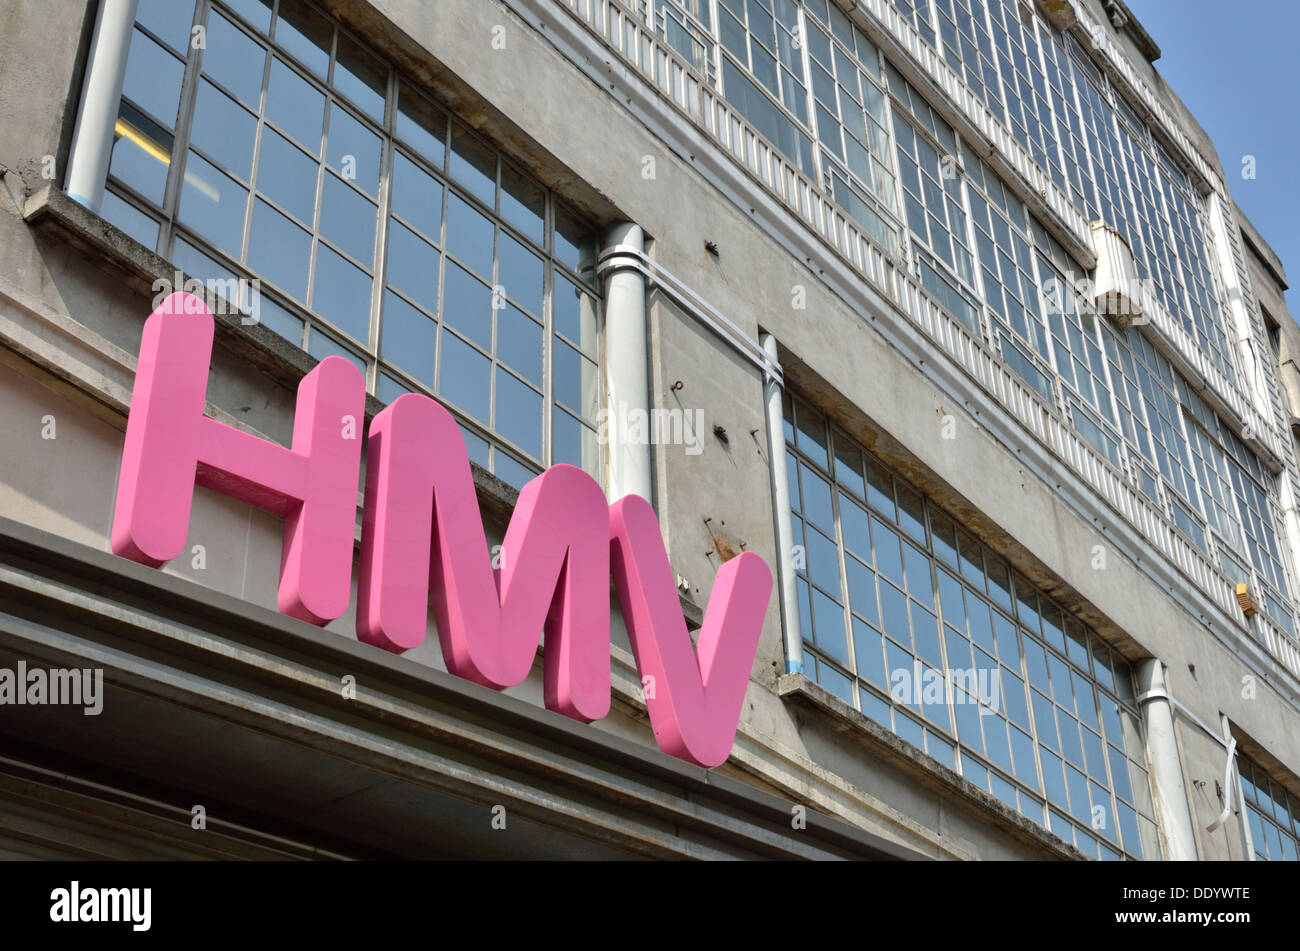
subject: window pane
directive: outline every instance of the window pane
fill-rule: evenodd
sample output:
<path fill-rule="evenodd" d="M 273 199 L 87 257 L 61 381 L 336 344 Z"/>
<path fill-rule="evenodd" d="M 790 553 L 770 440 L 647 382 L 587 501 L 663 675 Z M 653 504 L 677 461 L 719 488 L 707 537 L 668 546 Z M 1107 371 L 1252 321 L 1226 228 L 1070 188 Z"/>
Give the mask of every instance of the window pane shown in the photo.
<path fill-rule="evenodd" d="M 359 341 L 366 341 L 368 337 L 371 285 L 370 277 L 326 246 L 318 245 L 312 303 L 313 309 Z"/>
<path fill-rule="evenodd" d="M 325 174 L 324 179 L 321 212 L 321 234 L 366 267 L 372 266 L 374 251 L 375 224 L 377 215 L 377 208 L 362 195 L 332 174 Z"/>
<path fill-rule="evenodd" d="M 456 336 L 443 330 L 440 358 L 439 394 L 478 420 L 487 423 L 489 418 L 491 367 L 489 359 Z"/>
<path fill-rule="evenodd" d="M 542 326 L 514 306 L 508 305 L 498 312 L 497 343 L 498 357 L 523 377 L 538 387 L 542 387 Z M 576 352 L 561 343 L 556 343 L 557 350 L 562 347 L 570 352 L 574 359 L 581 359 Z M 581 404 L 571 404 L 576 409 L 582 409 Z"/>
<path fill-rule="evenodd" d="M 105 191 L 100 213 L 105 219 L 151 250 L 155 250 L 159 228 L 158 222 L 151 218 L 111 192 Z"/>
<path fill-rule="evenodd" d="M 185 54 L 189 44 L 194 12 L 194 4 L 175 0 L 140 0 L 135 20 L 146 27 L 163 41 L 181 54 Z"/>
<path fill-rule="evenodd" d="M 597 335 L 596 312 L 593 300 L 589 295 L 580 291 L 576 285 L 557 273 L 555 277 L 555 287 L 553 296 L 554 324 L 556 330 L 589 354 L 594 355 Z"/>
<path fill-rule="evenodd" d="M 251 173 L 256 117 L 210 83 L 205 80 L 200 82 L 191 132 L 191 144 L 244 181 L 248 181 Z"/>
<path fill-rule="evenodd" d="M 270 120 L 301 144 L 313 155 L 319 155 L 324 114 L 325 99 L 323 95 L 280 60 L 276 58 L 272 63 L 267 96 L 266 115 Z"/>
<path fill-rule="evenodd" d="M 250 108 L 257 110 L 260 105 L 266 50 L 219 13 L 214 11 L 207 25 L 206 49 L 203 55 L 203 72 L 218 82 Z"/>
<path fill-rule="evenodd" d="M 490 208 L 495 208 L 496 157 L 494 153 L 467 133 L 454 127 L 449 162 L 449 175 Z"/>
<path fill-rule="evenodd" d="M 264 126 L 258 164 L 257 183 L 258 190 L 307 225 L 313 225 L 315 218 L 315 202 L 318 164 L 302 151 L 269 127 Z"/>
<path fill-rule="evenodd" d="M 594 475 L 599 471 L 599 448 L 595 431 L 583 425 L 572 416 L 557 406 L 552 413 L 552 464 L 566 463 L 580 467 Z"/>
<path fill-rule="evenodd" d="M 247 191 L 192 151 L 187 159 L 179 211 L 180 220 L 191 227 L 217 247 L 236 259 L 240 256 Z"/>
<path fill-rule="evenodd" d="M 496 476 L 514 488 L 520 490 L 538 474 L 535 470 L 521 463 L 513 457 L 498 448 L 495 453 L 495 460 L 491 470 Z"/>
<path fill-rule="evenodd" d="M 494 424 L 496 431 L 532 455 L 540 458 L 542 446 L 541 417 L 541 395 L 499 366 L 496 371 L 496 399 Z"/>
<path fill-rule="evenodd" d="M 385 102 L 387 91 L 387 69 L 347 34 L 340 32 L 333 78 L 334 86 L 378 123 L 384 123 Z"/>
<path fill-rule="evenodd" d="M 597 420 L 600 404 L 599 372 L 595 363 L 582 356 L 565 342 L 556 339 L 553 344 L 553 365 L 552 374 L 555 399 L 593 423 Z"/>
<path fill-rule="evenodd" d="M 329 21 L 305 0 L 281 0 L 274 38 L 275 42 L 296 58 L 319 77 L 324 80 L 328 67 L 333 29 Z"/>
<path fill-rule="evenodd" d="M 797 446 L 822 468 L 828 467 L 828 458 L 825 443 L 826 439 L 825 418 L 800 402 L 796 416 Z"/>
<path fill-rule="evenodd" d="M 492 276 L 494 225 L 490 220 L 457 195 L 451 194 L 448 199 L 446 244 L 448 251 L 484 279 L 490 281 Z"/>
<path fill-rule="evenodd" d="M 856 618 L 853 621 L 853 633 L 857 671 L 858 675 L 887 691 L 889 686 L 885 666 L 883 650 L 883 643 L 880 633 Z"/>
<path fill-rule="evenodd" d="M 136 28 L 132 33 L 123 87 L 123 95 L 168 129 L 174 128 L 177 119 L 184 68 L 183 62 Z"/>
<path fill-rule="evenodd" d="M 380 138 L 344 109 L 334 106 L 330 112 L 327 157 L 329 166 L 345 178 L 372 196 L 377 194 L 381 153 Z"/>
<path fill-rule="evenodd" d="M 260 199 L 255 202 L 248 254 L 249 266 L 296 299 L 305 301 L 311 248 L 311 235 Z"/>
<path fill-rule="evenodd" d="M 437 323 L 389 291 L 384 298 L 380 356 L 406 372 L 413 378 L 433 387 Z"/>
<path fill-rule="evenodd" d="M 814 587 L 812 592 L 813 614 L 817 647 L 837 662 L 847 666 L 848 660 L 844 615 L 842 607 L 835 601 Z"/>
<path fill-rule="evenodd" d="M 545 193 L 543 188 L 529 177 L 521 174 L 503 163 L 501 173 L 502 182 L 501 197 L 501 215 L 508 222 L 539 245 L 544 243 L 544 223 Z"/>
<path fill-rule="evenodd" d="M 203 281 L 221 281 L 223 287 L 231 287 L 237 283 L 237 279 L 232 271 L 216 262 L 185 240 L 178 237 L 175 241 L 172 258 L 174 263 L 188 276 Z M 222 296 L 233 302 L 232 294 L 222 292 Z"/>
<path fill-rule="evenodd" d="M 391 221 L 389 230 L 387 249 L 387 282 L 431 312 L 437 313 L 439 252 L 397 221 Z"/>
<path fill-rule="evenodd" d="M 348 360 L 364 374 L 366 369 L 364 361 L 353 352 L 340 344 L 328 335 L 318 330 L 312 329 L 308 345 L 308 352 L 320 361 L 329 356 L 338 356 Z"/>
<path fill-rule="evenodd" d="M 272 0 L 222 0 L 223 4 L 234 11 L 264 34 L 268 32 L 270 27 Z M 172 3 L 172 0 L 160 0 L 160 2 Z"/>
<path fill-rule="evenodd" d="M 443 168 L 447 116 L 402 79 L 399 84 L 396 129 L 398 137 L 413 148 L 434 167 L 439 169 Z"/>
<path fill-rule="evenodd" d="M 490 350 L 492 329 L 492 296 L 489 288 L 453 262 L 447 260 L 445 269 L 442 319 L 485 350 Z"/>
<path fill-rule="evenodd" d="M 503 231 L 500 237 L 497 283 L 502 286 L 507 297 L 519 304 L 536 316 L 541 316 L 543 296 L 543 264 L 541 259 L 508 234 Z"/>
<path fill-rule="evenodd" d="M 109 172 L 111 176 L 158 205 L 163 203 L 172 146 L 172 136 L 123 101 L 115 128 L 115 138 L 111 155 Z"/>
<path fill-rule="evenodd" d="M 865 483 L 863 479 L 861 455 L 842 435 L 835 433 L 833 439 L 836 451 L 835 475 L 838 481 L 860 498 L 865 498 Z"/>
<path fill-rule="evenodd" d="M 441 242 L 441 229 L 443 185 L 399 152 L 394 154 L 393 181 L 391 203 L 392 211 L 435 243 Z"/>
<path fill-rule="evenodd" d="M 376 397 L 387 406 L 403 395 L 412 391 L 388 374 L 380 373 L 378 379 Z"/>
<path fill-rule="evenodd" d="M 592 279 L 582 270 L 594 266 L 596 242 L 594 234 L 591 230 L 561 208 L 557 208 L 555 216 L 554 249 L 555 258 L 586 279 Z"/>
<path fill-rule="evenodd" d="M 256 315 L 261 324 L 297 346 L 302 344 L 303 321 L 265 294 L 259 294 L 256 306 Z"/>

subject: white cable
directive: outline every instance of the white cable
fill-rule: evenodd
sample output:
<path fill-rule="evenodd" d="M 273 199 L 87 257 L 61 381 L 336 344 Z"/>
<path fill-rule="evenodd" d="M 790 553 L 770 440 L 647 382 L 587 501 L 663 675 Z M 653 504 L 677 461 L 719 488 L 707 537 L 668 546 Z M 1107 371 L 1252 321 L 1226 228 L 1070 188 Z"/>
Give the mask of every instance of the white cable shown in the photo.
<path fill-rule="evenodd" d="M 1227 740 L 1212 730 L 1185 706 L 1164 690 L 1156 689 L 1142 693 L 1136 698 L 1139 705 L 1151 699 L 1164 699 L 1181 712 L 1205 733 L 1226 749 L 1224 789 L 1224 807 L 1219 817 L 1206 829 L 1210 832 L 1215 832 L 1231 815 L 1233 785 L 1230 781 L 1237 743 L 1236 739 L 1231 737 Z"/>

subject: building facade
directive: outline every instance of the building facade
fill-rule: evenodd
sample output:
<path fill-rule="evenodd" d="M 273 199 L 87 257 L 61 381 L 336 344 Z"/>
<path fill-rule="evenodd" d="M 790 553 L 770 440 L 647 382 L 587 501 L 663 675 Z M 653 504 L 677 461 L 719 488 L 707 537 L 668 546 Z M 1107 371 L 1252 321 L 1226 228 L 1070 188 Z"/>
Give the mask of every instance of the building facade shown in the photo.
<path fill-rule="evenodd" d="M 1298 347 L 1282 265 L 1230 198 L 1230 177 L 1205 133 L 1154 68 L 1161 51 L 1119 0 L 69 0 L 8 0 L 1 34 L 0 359 L 5 454 L 0 480 L 0 667 L 102 670 L 102 711 L 39 703 L 4 707 L 0 844 L 7 855 L 149 857 L 751 857 L 1001 859 L 1296 859 L 1300 828 L 1300 519 Z M 544 660 L 503 692 L 449 675 L 434 623 L 419 647 L 390 653 L 358 639 L 356 609 L 317 627 L 276 610 L 285 515 L 197 487 L 183 554 L 156 569 L 111 553 L 114 502 L 145 319 L 168 290 L 196 290 L 217 315 L 206 414 L 280 445 L 295 441 L 295 390 L 321 359 L 342 356 L 365 377 L 367 422 L 407 392 L 435 398 L 460 423 L 488 544 L 500 544 L 525 484 L 557 463 L 584 469 L 612 501 L 636 493 L 654 504 L 686 625 L 699 636 L 723 564 L 755 551 L 775 580 L 729 759 L 710 772 L 659 751 L 620 599 L 611 588 L 612 712 L 584 725 L 544 708 Z"/>

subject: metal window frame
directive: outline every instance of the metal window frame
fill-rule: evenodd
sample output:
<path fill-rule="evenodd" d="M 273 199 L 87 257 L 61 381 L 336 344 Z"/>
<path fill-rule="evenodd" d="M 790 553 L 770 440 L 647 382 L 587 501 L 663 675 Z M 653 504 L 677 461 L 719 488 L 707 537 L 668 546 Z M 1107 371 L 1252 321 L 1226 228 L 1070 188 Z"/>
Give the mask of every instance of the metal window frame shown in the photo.
<path fill-rule="evenodd" d="M 369 46 L 322 7 L 314 7 L 330 26 L 328 61 L 323 79 L 276 43 L 280 1 L 268 4 L 269 26 L 264 34 L 215 0 L 195 0 L 190 27 L 206 25 L 215 8 L 263 52 L 251 163 L 247 182 L 238 254 L 230 255 L 178 220 L 179 207 L 201 77 L 245 108 L 245 104 L 217 81 L 203 76 L 205 47 L 190 42 L 185 53 L 178 109 L 162 200 L 158 206 L 111 178 L 113 194 L 158 223 L 157 250 L 170 261 L 178 239 L 183 239 L 220 267 L 237 275 L 252 274 L 247 264 L 253 212 L 259 200 L 301 227 L 301 220 L 258 191 L 257 183 L 264 132 L 268 126 L 317 164 L 311 221 L 304 229 L 310 240 L 304 302 L 269 286 L 272 297 L 303 324 L 297 346 L 310 353 L 315 334 L 324 334 L 332 346 L 343 347 L 365 368 L 367 391 L 377 393 L 382 375 L 412 392 L 439 393 L 447 247 L 447 207 L 452 191 L 491 221 L 494 231 L 490 287 L 500 287 L 500 235 L 508 234 L 538 256 L 542 264 L 542 313 L 534 315 L 542 326 L 542 370 L 540 436 L 540 458 L 495 430 L 498 365 L 536 393 L 538 388 L 499 361 L 494 313 L 489 386 L 489 420 L 481 421 L 456 413 L 463 426 L 482 434 L 489 447 L 489 467 L 495 470 L 497 454 L 504 452 L 514 464 L 529 469 L 544 468 L 554 460 L 553 411 L 559 407 L 592 433 L 595 423 L 555 399 L 553 344 L 558 331 L 554 319 L 554 292 L 558 275 L 564 275 L 593 302 L 597 336 L 589 348 L 569 341 L 599 377 L 603 370 L 603 308 L 600 289 L 555 257 L 555 230 L 561 196 L 538 182 L 543 199 L 542 242 L 520 232 L 499 212 L 503 167 L 515 168 L 501 149 L 483 140 L 440 104 L 434 104 L 443 117 L 443 167 L 436 169 L 418 152 L 401 144 L 403 154 L 443 186 L 439 244 L 438 302 L 435 316 L 434 386 L 415 381 L 380 356 L 394 165 L 399 145 L 396 124 L 402 75 L 386 58 L 371 54 L 386 73 L 383 122 L 357 107 L 333 83 L 340 42 L 344 37 L 366 51 Z M 375 196 L 337 175 L 349 187 L 375 206 L 375 232 L 370 263 L 363 264 L 321 234 L 330 125 L 339 107 L 379 139 L 379 165 Z M 358 340 L 313 309 L 317 260 L 322 244 L 361 269 L 371 281 L 365 340 Z M 267 116 L 270 73 L 277 59 L 321 95 L 324 115 L 319 150 L 314 156 Z M 489 209 L 448 174 L 453 133 L 466 136 L 488 148 L 494 158 L 493 207 Z M 141 24 L 132 25 L 174 55 L 176 51 Z M 222 163 L 196 149 L 203 159 L 228 175 Z"/>
<path fill-rule="evenodd" d="M 1080 631 L 1084 635 L 1088 667 L 1084 670 L 1067 654 L 1059 652 L 1043 635 L 1030 634 L 1019 619 L 1018 611 L 1004 611 L 994 602 L 981 593 L 976 594 L 991 610 L 1005 615 L 1015 628 L 1018 651 L 1014 669 L 1026 693 L 1027 714 L 1030 726 L 1029 735 L 1034 747 L 1034 772 L 1039 787 L 1033 790 L 1013 773 L 1006 774 L 984 753 L 975 751 L 964 744 L 957 734 L 955 714 L 950 708 L 948 733 L 939 732 L 939 737 L 954 748 L 954 769 L 960 775 L 964 774 L 965 766 L 962 757 L 970 757 L 981 768 L 1011 784 L 1019 796 L 1030 795 L 1042 809 L 1041 825 L 1051 831 L 1050 811 L 1055 808 L 1047 796 L 1041 756 L 1037 717 L 1033 702 L 1023 639 L 1030 636 L 1048 658 L 1056 656 L 1072 675 L 1082 674 L 1097 697 L 1114 702 L 1119 710 L 1128 712 L 1134 716 L 1140 731 L 1145 728 L 1140 705 L 1136 699 L 1132 704 L 1124 700 L 1117 690 L 1108 689 L 1097 680 L 1093 666 L 1096 662 L 1095 647 L 1100 644 L 1105 650 L 1108 662 L 1113 665 L 1116 657 L 1123 661 L 1125 670 L 1130 670 L 1126 661 L 1088 626 L 1077 620 L 1036 586 L 1023 581 L 1013 567 L 1007 563 L 1010 594 L 1013 606 L 1017 603 L 1016 588 L 1025 583 L 1035 598 L 1035 610 L 1041 614 L 1038 599 L 1045 598 L 1061 616 L 1063 631 L 1069 619 L 1075 620 Z M 862 710 L 860 694 L 865 690 L 887 704 L 891 711 L 891 723 L 897 706 L 889 696 L 881 697 L 881 691 L 858 673 L 855 642 L 852 635 L 854 615 L 848 593 L 848 578 L 844 560 L 849 556 L 843 540 L 839 495 L 840 491 L 852 492 L 842 487 L 836 474 L 835 437 L 842 433 L 828 417 L 802 396 L 787 392 L 783 401 L 791 427 L 798 432 L 800 410 L 811 411 L 821 418 L 821 445 L 828 453 L 828 464 L 825 468 L 787 437 L 782 447 L 783 451 L 781 460 L 772 464 L 785 464 L 785 453 L 791 453 L 799 464 L 806 465 L 829 483 L 835 531 L 840 590 L 838 599 L 842 610 L 843 629 L 851 670 L 842 674 L 850 683 L 855 709 Z M 1112 841 L 1092 832 L 1087 833 L 1099 844 L 1120 855 L 1138 856 L 1142 853 L 1140 837 L 1136 851 L 1123 843 L 1123 833 L 1118 824 L 1118 804 L 1123 803 L 1137 816 L 1155 822 L 1154 817 L 1143 812 L 1138 803 L 1136 794 L 1129 802 L 1118 795 L 1108 748 L 1112 746 L 1119 750 L 1127 763 L 1140 762 L 1128 748 L 1124 736 L 1110 737 L 1103 717 L 1098 709 L 1098 730 L 1094 731 L 1101 743 L 1106 784 L 1105 789 L 1109 798 L 1108 809 L 1115 824 L 1116 839 Z M 936 586 L 934 613 L 938 624 L 940 647 L 945 666 L 949 665 L 946 638 L 942 632 L 946 621 L 937 593 L 937 573 L 942 560 L 934 551 L 932 514 L 936 508 L 961 533 L 969 535 L 962 523 L 886 464 L 880 462 L 893 480 L 897 480 L 922 498 L 925 512 L 924 526 L 926 541 L 922 550 L 929 563 L 931 583 Z M 815 642 L 815 631 L 808 631 L 803 646 L 804 652 L 840 671 L 840 664 L 827 658 Z M 897 519 L 881 511 L 864 498 L 862 505 L 866 511 L 880 518 L 898 532 L 900 538 L 910 538 Z M 881 461 L 855 439 L 843 433 L 848 442 L 866 459 Z M 1091 784 L 1098 782 L 1084 768 L 1078 770 L 1084 776 L 1091 808 Z M 972 586 L 960 571 L 952 571 L 965 594 Z M 927 732 L 937 728 L 928 719 L 909 714 L 913 720 L 917 718 Z M 1077 709 L 1065 711 L 1083 728 Z M 1060 705 L 1054 693 L 1045 699 L 1055 707 Z M 805 570 L 803 581 L 812 589 L 814 583 Z M 801 484 L 799 490 L 799 512 L 804 513 Z M 1078 820 L 1066 815 L 1072 829 L 1079 826 Z M 880 625 L 874 625 L 884 637 L 894 640 Z M 900 645 L 910 655 L 917 657 L 911 647 Z M 977 540 L 978 552 L 982 552 L 988 547 Z M 993 661 L 1000 666 L 1005 663 L 999 654 Z M 1055 754 L 1064 762 L 1069 762 L 1062 751 Z M 912 596 L 904 590 L 904 598 L 910 601 Z M 880 574 L 875 568 L 868 566 L 874 575 Z M 1071 700 L 1074 707 L 1073 686 L 1071 682 Z M 1006 724 L 1015 723 L 1004 715 Z M 963 617 L 962 631 L 967 626 Z M 874 540 L 872 558 L 875 563 Z M 1143 766 L 1149 781 L 1149 771 Z M 1017 809 L 1024 815 L 1024 808 Z"/>

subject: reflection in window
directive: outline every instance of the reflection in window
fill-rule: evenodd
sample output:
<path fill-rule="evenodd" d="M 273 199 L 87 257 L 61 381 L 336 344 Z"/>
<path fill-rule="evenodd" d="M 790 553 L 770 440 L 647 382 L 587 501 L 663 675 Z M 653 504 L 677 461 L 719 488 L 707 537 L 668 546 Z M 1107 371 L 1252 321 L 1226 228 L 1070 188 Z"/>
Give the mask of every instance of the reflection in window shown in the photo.
<path fill-rule="evenodd" d="M 195 5 L 142 0 L 116 130 L 103 214 L 133 237 L 170 258 L 193 277 L 230 281 L 247 274 L 263 282 L 260 299 L 238 302 L 267 326 L 319 358 L 340 354 L 363 370 L 381 400 L 421 391 L 437 395 L 460 415 L 472 457 L 517 488 L 548 464 L 566 462 L 600 474 L 596 428 L 599 405 L 598 318 L 593 229 L 529 176 L 510 165 L 308 0 L 206 0 Z M 193 49 L 188 38 L 195 22 L 208 30 L 205 49 Z M 182 104 L 182 80 L 193 69 L 191 101 Z M 181 115 L 193 115 L 188 129 L 174 128 Z"/>

